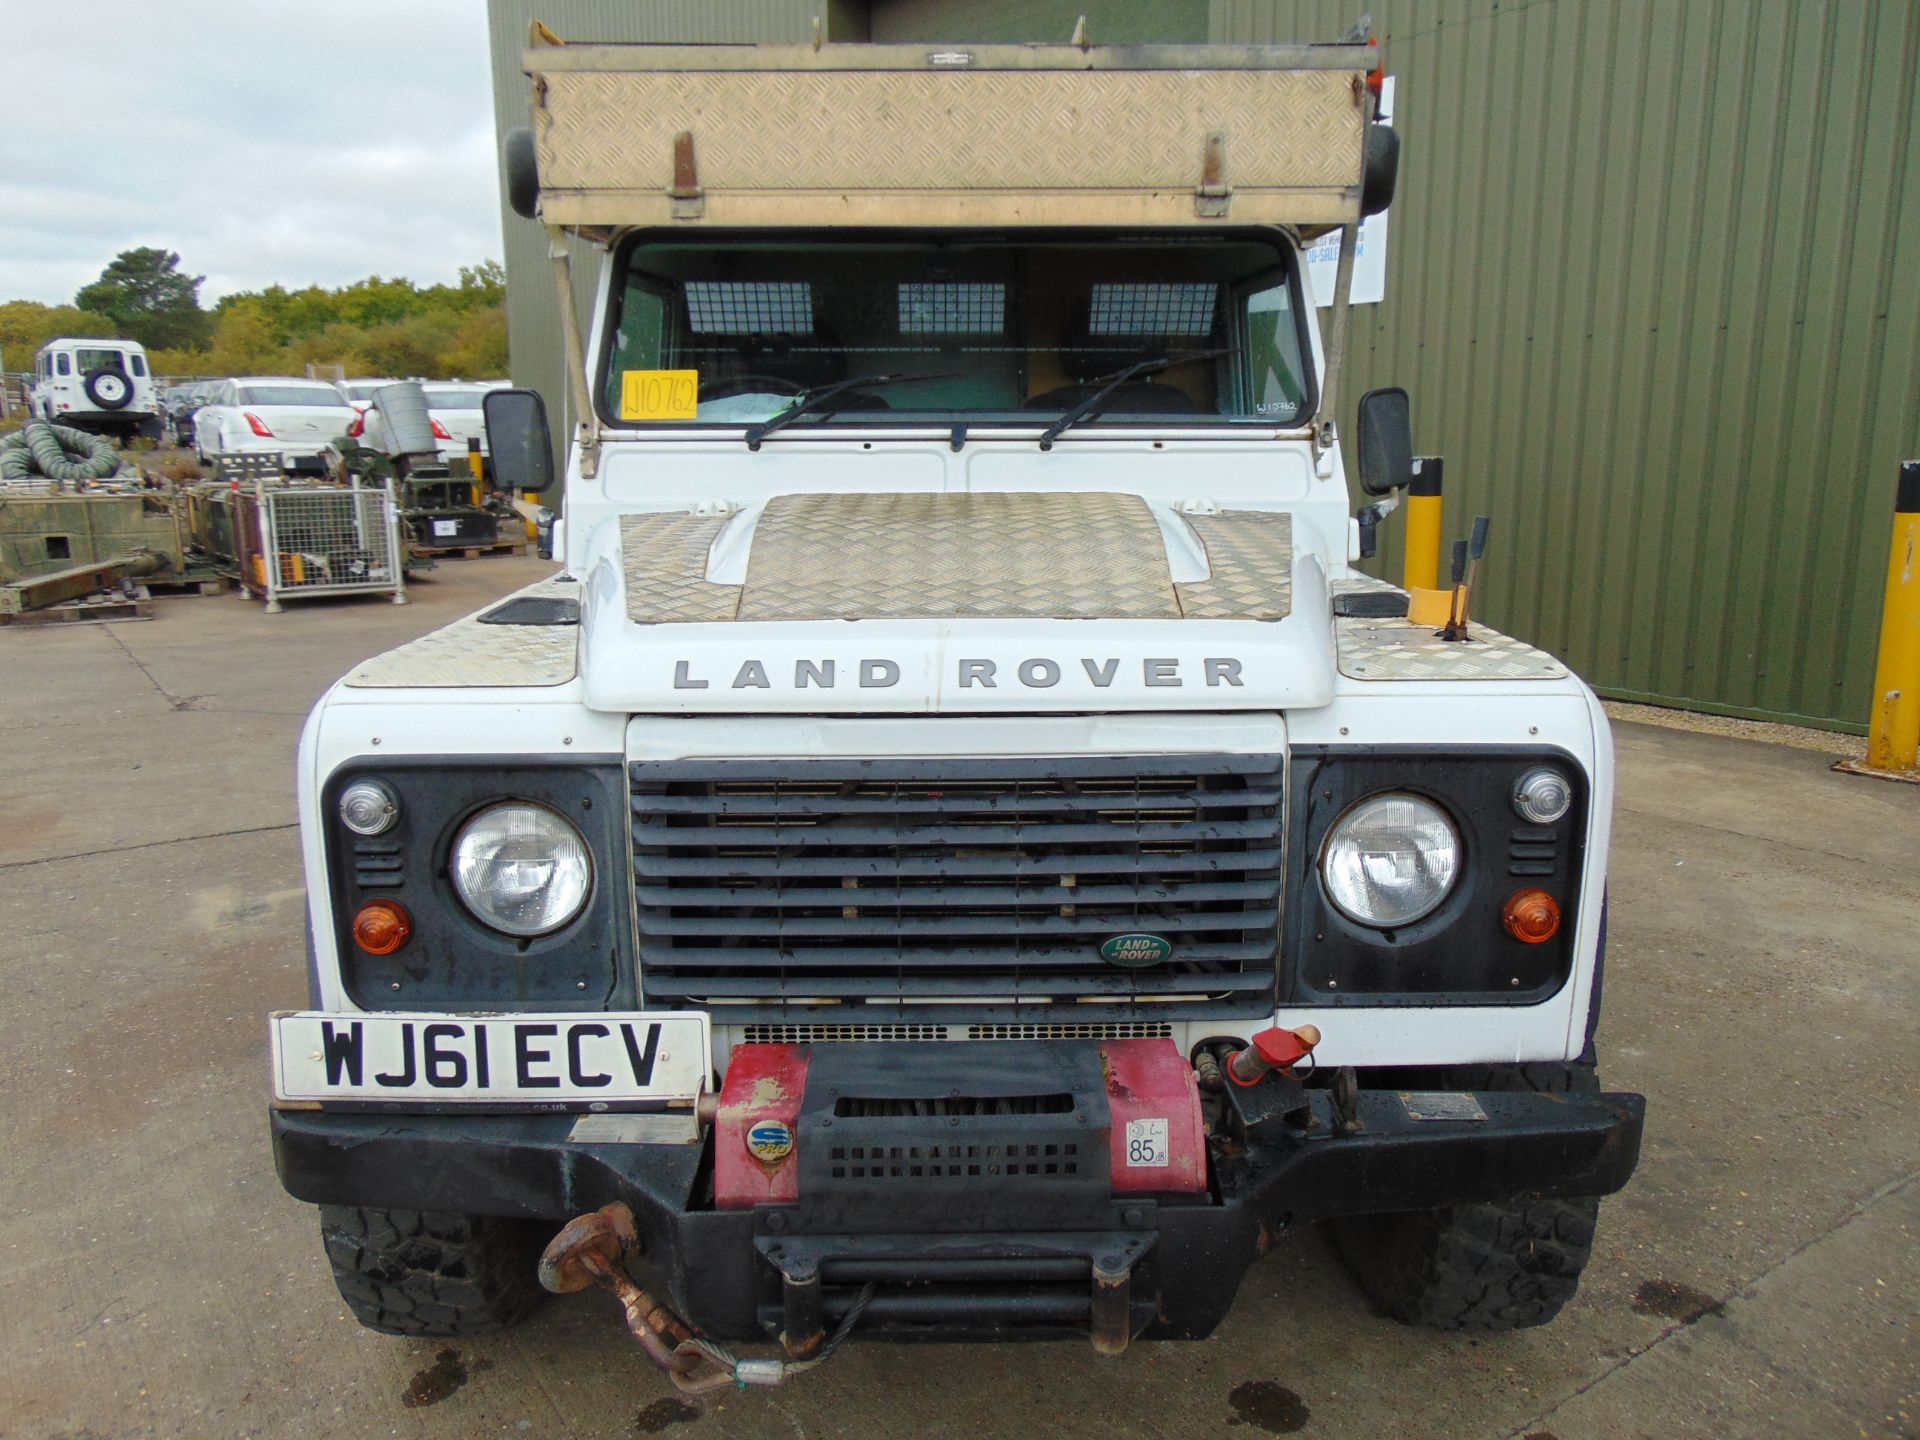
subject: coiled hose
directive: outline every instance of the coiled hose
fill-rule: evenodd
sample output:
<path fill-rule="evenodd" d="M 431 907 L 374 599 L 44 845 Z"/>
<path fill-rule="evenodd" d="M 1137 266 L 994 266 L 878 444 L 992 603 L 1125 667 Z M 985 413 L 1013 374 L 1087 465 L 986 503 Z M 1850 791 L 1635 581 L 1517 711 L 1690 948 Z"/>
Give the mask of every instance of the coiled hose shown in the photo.
<path fill-rule="evenodd" d="M 18 480 L 39 476 L 63 482 L 106 478 L 118 471 L 120 460 L 112 440 L 73 428 L 34 421 L 15 434 L 0 439 L 0 480 Z"/>

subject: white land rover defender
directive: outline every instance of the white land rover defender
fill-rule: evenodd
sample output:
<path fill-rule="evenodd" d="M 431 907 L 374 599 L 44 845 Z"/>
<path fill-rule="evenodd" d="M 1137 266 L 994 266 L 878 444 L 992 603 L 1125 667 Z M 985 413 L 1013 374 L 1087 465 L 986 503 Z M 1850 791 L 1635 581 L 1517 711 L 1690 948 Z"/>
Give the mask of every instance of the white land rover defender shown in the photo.
<path fill-rule="evenodd" d="M 565 316 L 570 248 L 602 257 L 591 333 L 567 332 L 573 434 L 556 487 L 542 397 L 522 389 L 488 397 L 491 452 L 502 481 L 557 508 L 558 576 L 352 670 L 316 706 L 298 756 L 312 955 L 312 1009 L 273 1018 L 273 1146 L 288 1191 L 315 1204 L 342 1295 L 364 1324 L 402 1334 L 453 1334 L 514 1321 L 547 1289 L 614 1288 L 636 1336 L 682 1387 L 775 1381 L 847 1336 L 1090 1337 L 1098 1348 L 1210 1333 L 1276 1231 L 1325 1219 L 1369 1292 L 1402 1320 L 1477 1330 L 1544 1322 L 1570 1297 L 1590 1250 L 1599 1198 L 1627 1183 L 1640 1147 L 1642 1099 L 1599 1090 L 1594 1061 L 1613 771 L 1607 722 L 1592 692 L 1550 656 L 1471 622 L 1457 640 L 1408 619 L 1406 594 L 1352 568 L 1413 463 L 1404 392 L 1337 405 L 1345 301 L 1321 338 L 1303 276 L 1301 242 L 1337 230 L 1349 271 L 1357 221 L 1390 199 L 1395 151 L 1373 116 L 1367 45 L 1134 49 L 552 45 L 529 49 L 534 125 L 507 145 L 513 202 L 550 227 Z M 728 1342 L 781 1343 L 786 1360 L 736 1359 Z M 1347 460 L 1380 507 L 1355 521 Z"/>
<path fill-rule="evenodd" d="M 36 419 L 117 438 L 123 443 L 137 436 L 157 440 L 165 437 L 145 349 L 139 342 L 122 339 L 60 338 L 49 341 L 36 355 L 34 383 L 29 396 L 29 409 Z"/>

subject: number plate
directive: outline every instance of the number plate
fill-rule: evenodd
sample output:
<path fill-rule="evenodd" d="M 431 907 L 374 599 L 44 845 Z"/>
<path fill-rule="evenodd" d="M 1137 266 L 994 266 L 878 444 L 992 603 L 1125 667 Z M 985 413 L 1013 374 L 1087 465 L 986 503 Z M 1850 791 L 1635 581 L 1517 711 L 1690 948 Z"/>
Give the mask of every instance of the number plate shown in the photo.
<path fill-rule="evenodd" d="M 687 1013 L 587 1013 L 493 1016 L 280 1012 L 271 1021 L 274 1096 L 279 1100 L 452 1104 L 557 1110 L 606 1110 L 671 1101 L 693 1101 L 706 1087 L 710 1052 L 707 1016 Z"/>

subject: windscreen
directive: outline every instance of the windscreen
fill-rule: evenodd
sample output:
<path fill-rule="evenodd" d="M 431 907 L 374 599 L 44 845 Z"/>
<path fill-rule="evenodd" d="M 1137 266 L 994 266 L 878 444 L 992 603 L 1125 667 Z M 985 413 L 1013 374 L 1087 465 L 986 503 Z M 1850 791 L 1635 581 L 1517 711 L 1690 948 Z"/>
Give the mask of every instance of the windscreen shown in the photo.
<path fill-rule="evenodd" d="M 778 415 L 804 392 L 863 377 L 893 376 L 836 398 L 831 423 L 1047 423 L 1079 405 L 1130 369 L 1137 372 L 1107 397 L 1095 424 L 1295 424 L 1307 418 L 1312 400 L 1298 291 L 1289 251 L 1268 241 L 1221 236 L 1095 240 L 1080 236 L 1058 239 L 763 240 L 636 243 L 628 248 L 602 359 L 601 408 L 612 423 L 749 423 Z"/>
<path fill-rule="evenodd" d="M 240 404 L 267 406 L 294 406 L 312 408 L 347 408 L 347 402 L 330 386 L 274 385 L 250 384 L 239 387 Z"/>
<path fill-rule="evenodd" d="M 485 391 L 463 387 L 447 387 L 425 386 L 423 390 L 429 409 L 434 410 L 459 411 L 464 410 L 477 411 L 481 409 Z"/>
<path fill-rule="evenodd" d="M 124 369 L 126 363 L 124 353 L 117 349 L 84 348 L 75 350 L 76 361 L 82 374 L 100 369 Z"/>

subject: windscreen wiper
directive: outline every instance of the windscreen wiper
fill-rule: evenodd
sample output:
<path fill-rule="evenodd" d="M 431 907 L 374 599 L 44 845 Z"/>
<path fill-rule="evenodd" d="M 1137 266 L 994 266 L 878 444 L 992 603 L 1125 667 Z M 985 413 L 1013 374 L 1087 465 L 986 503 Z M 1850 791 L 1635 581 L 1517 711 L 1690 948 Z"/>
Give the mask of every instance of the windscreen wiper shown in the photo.
<path fill-rule="evenodd" d="M 831 414 L 840 407 L 831 403 L 843 395 L 878 385 L 954 378 L 953 373 L 931 374 L 890 373 L 865 375 L 803 390 L 793 397 L 787 408 L 769 419 L 748 427 L 744 436 L 749 450 L 757 450 L 768 435 L 807 413 Z"/>
<path fill-rule="evenodd" d="M 1051 449 L 1055 439 L 1074 424 L 1095 417 L 1102 412 L 1107 402 L 1120 387 L 1133 380 L 1188 362 L 1222 357 L 1231 353 L 1231 346 L 1177 355 L 1144 359 L 1111 374 L 1096 378 L 1092 383 L 1100 387 L 1052 423 L 1040 437 L 1039 448 L 1044 451 Z"/>

